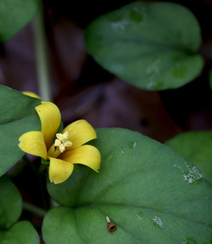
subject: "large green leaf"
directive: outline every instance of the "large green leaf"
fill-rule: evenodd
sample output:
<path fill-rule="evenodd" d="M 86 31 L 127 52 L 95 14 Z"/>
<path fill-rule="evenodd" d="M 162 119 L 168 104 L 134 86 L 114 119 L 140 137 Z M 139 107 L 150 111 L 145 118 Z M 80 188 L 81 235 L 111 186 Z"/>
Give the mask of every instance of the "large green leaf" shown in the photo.
<path fill-rule="evenodd" d="M 0 232 L 0 244 L 39 244 L 40 242 L 40 240 L 38 234 L 30 222 L 26 221 L 20 221 L 11 227 L 9 230 Z"/>
<path fill-rule="evenodd" d="M 0 41 L 6 41 L 13 37 L 16 33 L 20 31 L 29 21 L 31 21 L 35 14 L 38 8 L 39 4 L 39 0 L 1 0 L 0 3 Z"/>
<path fill-rule="evenodd" d="M 91 243 L 96 244 L 109 244 L 113 243 L 120 244 L 144 244 L 205 243 L 212 243 L 212 187 L 203 179 L 200 171 L 181 156 L 170 148 L 136 132 L 115 128 L 97 130 L 98 139 L 93 143 L 102 153 L 102 161 L 99 174 L 86 167 L 82 166 L 79 173 L 75 172 L 66 182 L 58 185 L 48 183 L 48 191 L 55 200 L 64 206 L 51 209 L 45 217 L 43 227 L 43 237 L 47 244 Z M 107 230 L 106 215 L 117 226 L 117 230 L 112 233 Z"/>
<path fill-rule="evenodd" d="M 194 16 L 189 10 L 182 6 L 174 3 L 156 2 L 152 3 L 140 2 L 135 2 L 114 11 L 101 16 L 95 20 L 87 27 L 85 39 L 88 53 L 93 56 L 98 63 L 110 72 L 131 84 L 144 89 L 153 90 L 159 90 L 179 87 L 193 80 L 200 72 L 203 66 L 203 60 L 196 52 L 200 46 L 201 42 L 201 36 L 199 24 Z"/>
<path fill-rule="evenodd" d="M 3 175 L 5 176 L 0 177 L 0 244 L 39 244 L 40 240 L 38 234 L 33 227 L 30 222 L 26 221 L 17 222 L 21 214 L 22 210 L 22 198 L 20 193 L 14 184 L 10 180 L 7 176 Z"/>
<path fill-rule="evenodd" d="M 192 131 L 194 132 L 189 132 L 183 133 L 171 139 L 165 143 L 167 145 L 182 155 L 188 160 L 194 164 L 194 165 L 200 169 L 204 176 L 209 182 L 212 186 L 212 132 L 210 131 Z"/>
<path fill-rule="evenodd" d="M 21 93 L 9 88 L 5 86 L 0 85 L 0 147 L 0 176 L 2 175 L 20 159 L 24 154 L 19 148 L 18 145 L 19 142 L 18 139 L 22 134 L 28 131 L 35 130 L 40 130 L 41 127 L 40 120 L 36 112 L 35 107 L 40 104 L 40 100 L 24 95 Z"/>
<path fill-rule="evenodd" d="M 20 192 L 18 190 L 15 185 L 11 182 L 9 178 L 5 176 L 1 176 L 3 177 L 0 177 L 0 229 L 4 229 L 8 228 L 18 220 L 21 214 L 22 210 L 22 200 Z"/>

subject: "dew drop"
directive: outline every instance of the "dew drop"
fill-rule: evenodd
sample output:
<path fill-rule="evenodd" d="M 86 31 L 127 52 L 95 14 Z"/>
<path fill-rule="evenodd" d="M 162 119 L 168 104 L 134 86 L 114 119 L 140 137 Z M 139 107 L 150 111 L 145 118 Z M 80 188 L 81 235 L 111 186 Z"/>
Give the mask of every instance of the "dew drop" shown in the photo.
<path fill-rule="evenodd" d="M 148 75 L 153 74 L 159 74 L 160 70 L 160 68 L 161 60 L 156 56 L 155 56 L 152 58 L 152 62 L 151 63 L 147 68 L 146 72 Z"/>
<path fill-rule="evenodd" d="M 125 150 L 127 150 L 123 147 L 121 147 L 121 153 L 125 153 Z"/>
<path fill-rule="evenodd" d="M 186 180 L 189 184 L 193 184 L 192 185 L 201 183 L 202 181 L 203 176 L 199 169 L 197 167 L 193 166 L 192 167 L 190 166 L 185 162 L 184 162 L 186 167 L 185 171 L 183 168 L 176 164 L 173 165 L 173 167 L 177 167 L 178 168 L 182 171 L 183 175 L 183 178 L 185 182 Z"/>
<path fill-rule="evenodd" d="M 128 147 L 131 149 L 132 149 L 136 146 L 136 142 L 135 141 L 131 141 L 128 143 Z"/>
<path fill-rule="evenodd" d="M 194 166 L 192 168 L 188 166 L 190 165 L 186 164 L 186 166 L 188 170 L 184 171 L 184 180 L 188 181 L 188 183 L 194 184 L 201 183 L 203 175 L 202 174 L 199 170 L 199 169 Z"/>
<path fill-rule="evenodd" d="M 143 212 L 142 211 L 138 211 L 136 214 L 136 216 L 139 221 L 143 219 L 144 215 L 143 217 Z"/>
<path fill-rule="evenodd" d="M 159 216 L 155 216 L 152 220 L 153 220 L 153 226 L 159 228 L 163 228 L 163 223 L 160 218 Z"/>
<path fill-rule="evenodd" d="M 111 26 L 114 31 L 126 30 L 125 29 L 127 25 L 127 21 L 123 20 L 121 21 L 117 22 L 113 22 L 112 21 Z"/>
<path fill-rule="evenodd" d="M 197 241 L 192 237 L 187 237 L 183 239 L 182 244 L 197 244 Z"/>

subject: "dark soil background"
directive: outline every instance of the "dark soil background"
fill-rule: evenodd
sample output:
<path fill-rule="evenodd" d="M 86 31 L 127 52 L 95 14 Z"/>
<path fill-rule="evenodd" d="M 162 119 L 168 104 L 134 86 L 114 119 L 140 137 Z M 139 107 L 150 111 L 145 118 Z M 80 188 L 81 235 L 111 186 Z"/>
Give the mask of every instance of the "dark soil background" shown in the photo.
<path fill-rule="evenodd" d="M 84 31 L 88 24 L 97 17 L 127 4 L 133 1 L 89 1 L 45 0 L 44 4 L 47 39 L 47 47 L 49 63 L 49 69 L 53 102 L 60 108 L 64 125 L 81 118 L 85 119 L 96 128 L 107 127 L 121 127 L 140 132 L 158 141 L 163 142 L 184 131 L 191 130 L 212 130 L 212 94 L 209 84 L 208 73 L 211 67 L 212 24 L 212 0 L 180 1 L 171 1 L 188 7 L 194 14 L 200 23 L 203 41 L 199 53 L 205 58 L 205 67 L 199 77 L 190 83 L 178 89 L 159 92 L 142 90 L 129 85 L 101 68 L 86 52 L 84 42 Z M 20 32 L 8 42 L 0 44 L 0 83 L 20 91 L 31 91 L 38 93 L 33 30 L 34 22 L 32 21 Z M 46 199 L 46 207 L 43 202 L 37 176 L 30 166 L 25 163 L 21 162 L 9 172 L 21 192 L 24 200 L 44 208 L 49 207 L 50 201 Z M 43 220 L 25 211 L 21 218 L 30 220 L 39 232 Z M 38 169 L 40 162 L 35 160 L 34 164 Z M 45 177 L 41 177 L 44 185 L 45 185 Z"/>

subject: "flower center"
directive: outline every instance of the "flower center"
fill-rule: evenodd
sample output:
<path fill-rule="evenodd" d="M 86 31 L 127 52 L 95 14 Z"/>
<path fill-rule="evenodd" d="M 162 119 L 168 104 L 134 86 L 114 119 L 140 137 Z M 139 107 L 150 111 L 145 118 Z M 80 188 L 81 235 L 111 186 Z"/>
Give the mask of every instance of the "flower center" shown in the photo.
<path fill-rule="evenodd" d="M 69 133 L 70 132 L 66 131 L 62 134 L 63 133 L 58 133 L 56 134 L 56 138 L 57 138 L 54 143 L 50 148 L 48 151 L 48 158 L 51 157 L 56 158 L 62 153 L 65 151 L 66 147 L 70 147 L 72 146 L 72 142 L 68 141 Z"/>
<path fill-rule="evenodd" d="M 55 140 L 54 145 L 56 148 L 57 146 L 59 150 L 62 154 L 64 152 L 66 147 L 70 147 L 72 146 L 72 142 L 68 141 L 69 133 L 70 132 L 66 131 L 62 134 L 63 133 L 57 133 L 56 135 L 57 139 Z"/>

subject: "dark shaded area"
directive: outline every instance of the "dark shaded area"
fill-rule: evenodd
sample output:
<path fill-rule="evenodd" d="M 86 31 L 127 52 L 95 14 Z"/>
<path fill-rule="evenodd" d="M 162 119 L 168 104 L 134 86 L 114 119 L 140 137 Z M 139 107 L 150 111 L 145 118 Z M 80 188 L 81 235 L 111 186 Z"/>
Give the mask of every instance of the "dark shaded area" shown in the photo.
<path fill-rule="evenodd" d="M 212 2 L 208 0 L 188 1 L 173 1 L 189 8 L 196 16 L 200 24 L 202 31 L 203 43 L 199 51 L 205 60 L 206 64 L 202 74 L 194 81 L 181 88 L 159 92 L 147 91 L 131 86 L 115 77 L 99 66 L 93 59 L 87 55 L 84 44 L 84 30 L 91 21 L 100 15 L 116 9 L 132 1 L 68 1 L 44 0 L 45 7 L 46 29 L 48 41 L 49 66 L 51 81 L 51 88 L 54 100 L 60 109 L 64 125 L 80 118 L 87 119 L 95 128 L 106 127 L 120 127 L 138 131 L 156 140 L 163 142 L 186 130 L 212 130 L 212 96 L 208 81 L 208 73 L 211 68 L 211 57 L 212 29 L 210 25 L 212 21 Z M 0 44 L 0 83 L 20 91 L 28 90 L 38 93 L 34 44 L 33 39 L 33 21 L 8 42 Z M 24 163 L 21 172 L 14 177 L 17 168 L 11 169 L 10 174 L 23 195 L 23 199 L 45 209 L 38 179 L 30 165 Z M 42 220 L 25 211 L 21 218 L 30 220 L 40 233 Z M 35 168 L 39 168 L 40 162 L 35 160 Z M 42 183 L 45 187 L 45 177 L 41 174 Z M 46 203 L 49 208 L 50 202 L 46 198 Z"/>

